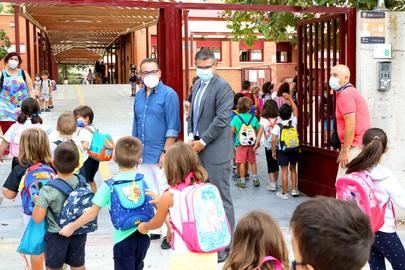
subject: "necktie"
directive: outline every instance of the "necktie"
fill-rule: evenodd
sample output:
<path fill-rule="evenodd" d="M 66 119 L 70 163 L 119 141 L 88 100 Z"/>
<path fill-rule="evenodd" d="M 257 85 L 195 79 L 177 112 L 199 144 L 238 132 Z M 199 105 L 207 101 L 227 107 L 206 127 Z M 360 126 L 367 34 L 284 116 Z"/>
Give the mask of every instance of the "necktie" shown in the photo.
<path fill-rule="evenodd" d="M 205 82 L 201 82 L 200 88 L 199 88 L 194 102 L 193 111 L 193 133 L 196 137 L 198 134 L 197 125 L 198 123 L 200 107 L 201 100 L 204 88 L 206 85 L 206 83 Z"/>

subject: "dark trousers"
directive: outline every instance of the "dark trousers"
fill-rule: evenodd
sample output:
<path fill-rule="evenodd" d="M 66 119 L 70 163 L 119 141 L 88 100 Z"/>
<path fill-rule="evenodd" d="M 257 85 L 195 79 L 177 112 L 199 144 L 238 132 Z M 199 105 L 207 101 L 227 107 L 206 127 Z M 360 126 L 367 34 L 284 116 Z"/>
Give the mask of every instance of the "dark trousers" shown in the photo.
<path fill-rule="evenodd" d="M 369 263 L 371 270 L 386 270 L 385 262 L 385 258 L 390 262 L 393 270 L 405 270 L 405 250 L 397 234 L 398 233 L 386 233 L 378 231 L 375 235 L 375 240 L 371 249 Z"/>
<path fill-rule="evenodd" d="M 114 270 L 143 270 L 144 266 L 144 259 L 146 255 L 148 249 L 150 245 L 150 240 L 149 236 L 140 233 L 137 231 L 122 241 L 114 245 L 113 251 L 114 261 Z"/>

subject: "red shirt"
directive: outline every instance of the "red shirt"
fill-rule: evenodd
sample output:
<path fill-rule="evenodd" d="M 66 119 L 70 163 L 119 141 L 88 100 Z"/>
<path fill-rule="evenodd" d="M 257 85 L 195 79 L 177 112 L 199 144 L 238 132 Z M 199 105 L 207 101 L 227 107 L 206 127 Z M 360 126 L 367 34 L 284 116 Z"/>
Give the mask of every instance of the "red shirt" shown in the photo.
<path fill-rule="evenodd" d="M 344 116 L 350 114 L 355 113 L 356 118 L 355 127 L 355 133 L 354 138 L 352 144 L 353 147 L 362 145 L 362 138 L 365 132 L 371 127 L 370 120 L 370 116 L 368 106 L 365 100 L 361 95 L 357 89 L 352 86 L 350 86 L 340 91 L 337 91 L 336 96 L 336 109 L 337 131 L 342 144 L 344 143 L 344 135 L 345 125 Z"/>

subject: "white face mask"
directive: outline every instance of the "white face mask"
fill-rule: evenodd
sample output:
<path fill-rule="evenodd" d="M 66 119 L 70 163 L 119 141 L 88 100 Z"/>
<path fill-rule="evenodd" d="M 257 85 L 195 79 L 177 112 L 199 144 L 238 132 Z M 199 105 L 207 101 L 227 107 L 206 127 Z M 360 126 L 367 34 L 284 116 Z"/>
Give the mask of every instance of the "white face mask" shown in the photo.
<path fill-rule="evenodd" d="M 329 85 L 333 90 L 337 90 L 341 88 L 340 84 L 339 83 L 339 78 L 337 77 L 331 76 L 329 81 Z"/>
<path fill-rule="evenodd" d="M 158 76 L 154 75 L 147 75 L 149 76 L 145 76 L 143 79 L 144 84 L 149 88 L 151 88 L 151 89 L 156 87 L 159 83 L 160 79 L 159 80 Z"/>
<path fill-rule="evenodd" d="M 18 67 L 19 63 L 20 62 L 12 59 L 8 61 L 8 67 L 12 69 L 16 69 Z"/>

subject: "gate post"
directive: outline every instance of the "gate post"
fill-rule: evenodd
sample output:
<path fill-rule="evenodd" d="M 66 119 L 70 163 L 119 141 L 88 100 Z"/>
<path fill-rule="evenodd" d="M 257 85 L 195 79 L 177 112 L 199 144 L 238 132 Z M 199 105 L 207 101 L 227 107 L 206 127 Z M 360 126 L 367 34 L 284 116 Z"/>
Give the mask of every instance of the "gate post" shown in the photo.
<path fill-rule="evenodd" d="M 183 125 L 183 72 L 182 49 L 182 10 L 175 7 L 167 7 L 161 9 L 157 27 L 158 53 L 157 55 L 162 74 L 162 81 L 167 85 L 173 88 L 177 92 L 180 103 L 180 116 L 182 127 Z M 179 138 L 183 138 L 183 133 L 179 134 Z"/>
<path fill-rule="evenodd" d="M 350 80 L 350 82 L 354 85 L 356 85 L 356 9 L 354 8 L 347 13 L 347 66 L 348 66 L 351 73 Z"/>
<path fill-rule="evenodd" d="M 14 21 L 15 45 L 15 52 L 19 54 L 20 54 L 20 22 L 19 18 L 20 10 L 20 6 L 16 4 L 15 6 L 14 4 Z"/>

